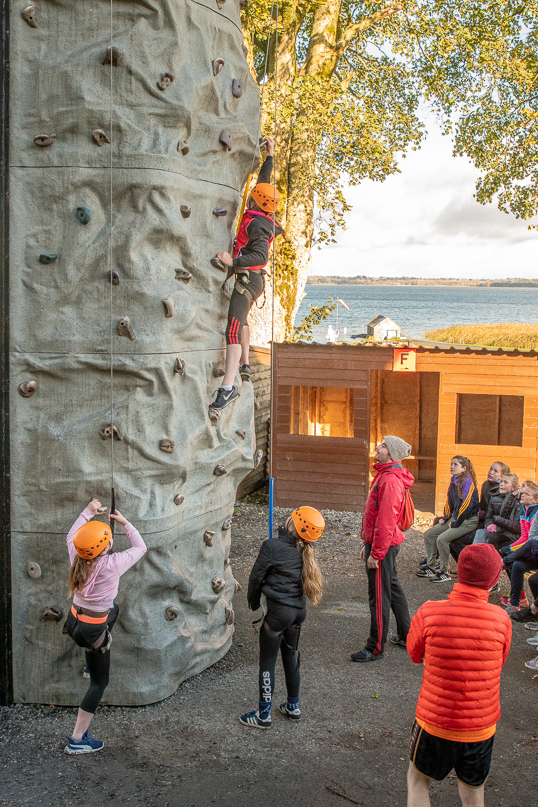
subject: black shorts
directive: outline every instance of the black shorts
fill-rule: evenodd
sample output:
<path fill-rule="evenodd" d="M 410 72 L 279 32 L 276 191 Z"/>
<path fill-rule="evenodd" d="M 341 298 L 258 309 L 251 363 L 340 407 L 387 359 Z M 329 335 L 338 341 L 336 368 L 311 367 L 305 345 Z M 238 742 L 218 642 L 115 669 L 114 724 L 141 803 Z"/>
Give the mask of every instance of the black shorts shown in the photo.
<path fill-rule="evenodd" d="M 424 730 L 415 719 L 411 733 L 410 750 L 410 760 L 419 772 L 432 779 L 441 781 L 454 769 L 459 780 L 467 786 L 475 788 L 481 787 L 487 779 L 491 764 L 494 736 L 486 740 L 475 742 L 459 742 L 435 737 Z"/>

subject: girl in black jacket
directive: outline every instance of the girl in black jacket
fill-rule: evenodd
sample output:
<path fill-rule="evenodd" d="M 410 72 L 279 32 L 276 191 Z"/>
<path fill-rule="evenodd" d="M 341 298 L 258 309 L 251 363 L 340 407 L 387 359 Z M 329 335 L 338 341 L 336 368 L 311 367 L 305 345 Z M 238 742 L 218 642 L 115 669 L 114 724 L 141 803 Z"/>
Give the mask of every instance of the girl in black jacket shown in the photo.
<path fill-rule="evenodd" d="M 320 512 L 310 507 L 301 507 L 293 512 L 283 527 L 279 527 L 278 538 L 264 541 L 250 575 L 247 598 L 251 611 L 260 608 L 262 594 L 266 597 L 267 607 L 259 633 L 260 658 L 259 663 L 259 700 L 258 709 L 242 715 L 239 720 L 245 725 L 264 729 L 271 728 L 271 709 L 274 686 L 276 660 L 280 649 L 284 668 L 287 690 L 287 701 L 279 706 L 280 711 L 291 720 L 299 720 L 301 714 L 298 706 L 300 681 L 298 648 L 301 626 L 306 617 L 306 601 L 307 597 L 315 606 L 320 601 L 322 594 L 322 580 L 321 573 L 313 555 L 312 543 L 318 540 L 325 526 L 325 522 Z"/>

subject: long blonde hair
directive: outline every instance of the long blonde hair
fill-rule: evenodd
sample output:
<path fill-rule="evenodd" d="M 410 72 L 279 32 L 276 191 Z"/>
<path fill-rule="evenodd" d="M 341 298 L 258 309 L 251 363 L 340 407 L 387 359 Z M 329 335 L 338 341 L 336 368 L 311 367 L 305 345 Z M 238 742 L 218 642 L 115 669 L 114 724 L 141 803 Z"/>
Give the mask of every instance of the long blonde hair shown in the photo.
<path fill-rule="evenodd" d="M 95 558 L 89 561 L 82 558 L 77 554 L 74 559 L 70 571 L 69 579 L 68 581 L 69 597 L 72 597 L 75 591 L 82 591 L 93 569 L 93 567 L 98 558 Z"/>
<path fill-rule="evenodd" d="M 317 605 L 321 601 L 323 590 L 323 580 L 321 571 L 315 559 L 312 544 L 299 538 L 298 544 L 302 549 L 302 558 L 303 562 L 302 573 L 302 579 L 303 591 L 313 605 Z"/>

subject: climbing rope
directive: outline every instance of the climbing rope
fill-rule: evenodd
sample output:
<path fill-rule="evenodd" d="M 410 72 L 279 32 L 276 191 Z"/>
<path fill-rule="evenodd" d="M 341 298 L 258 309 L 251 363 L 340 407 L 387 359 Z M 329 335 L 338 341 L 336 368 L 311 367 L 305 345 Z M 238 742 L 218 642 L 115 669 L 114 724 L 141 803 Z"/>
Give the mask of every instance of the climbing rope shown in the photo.
<path fill-rule="evenodd" d="M 273 538 L 274 483 L 273 468 L 273 444 L 274 422 L 274 402 L 273 398 L 274 376 L 274 333 L 275 311 L 275 284 L 276 280 L 275 269 L 276 220 L 273 214 L 272 273 L 271 339 L 270 358 L 271 363 L 270 378 L 270 418 L 269 441 L 269 471 L 270 475 L 269 484 L 269 539 Z M 276 0 L 275 51 L 275 72 L 274 95 L 274 135 L 275 147 L 273 173 L 273 185 L 274 195 L 276 195 L 277 153 L 276 143 L 277 137 L 277 109 L 278 73 L 278 34 L 279 12 L 279 0 Z"/>
<path fill-rule="evenodd" d="M 113 304 L 113 175 L 113 151 L 115 139 L 113 132 L 113 70 L 114 66 L 113 43 L 113 4 L 114 0 L 110 0 L 110 142 L 110 208 L 109 212 L 110 218 L 109 245 L 109 271 L 108 275 L 110 290 L 110 395 L 111 453 L 110 457 L 111 465 L 111 512 L 115 512 L 114 450 L 114 367 L 113 363 L 114 349 Z M 111 532 L 114 537 L 115 520 L 110 518 Z"/>

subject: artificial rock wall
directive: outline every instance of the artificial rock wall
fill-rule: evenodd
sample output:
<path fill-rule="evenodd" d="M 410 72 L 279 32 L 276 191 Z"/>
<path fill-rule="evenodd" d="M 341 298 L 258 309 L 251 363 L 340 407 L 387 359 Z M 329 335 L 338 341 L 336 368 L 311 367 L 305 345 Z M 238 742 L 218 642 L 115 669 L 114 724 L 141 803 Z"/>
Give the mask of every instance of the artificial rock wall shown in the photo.
<path fill-rule="evenodd" d="M 254 467 L 253 385 L 242 384 L 240 397 L 213 426 L 206 411 L 224 365 L 224 336 L 228 299 L 223 289 L 224 274 L 209 263 L 218 251 L 230 248 L 234 221 L 247 175 L 258 162 L 259 95 L 245 61 L 238 0 L 93 0 L 38 0 L 30 5 L 22 0 L 11 5 L 11 256 L 11 412 L 14 677 L 15 701 L 78 704 L 85 685 L 80 673 L 84 655 L 61 630 L 69 604 L 67 594 L 68 560 L 64 538 L 73 520 L 94 495 L 110 506 L 112 451 L 105 424 L 113 422 L 122 439 L 114 439 L 113 464 L 118 508 L 137 526 L 149 547 L 148 554 L 122 578 L 118 599 L 121 613 L 114 633 L 112 678 L 104 702 L 131 705 L 150 703 L 172 694 L 180 682 L 218 660 L 229 648 L 232 639 L 234 579 L 228 561 L 230 522 L 238 482 Z M 124 549 L 129 543 L 118 526 L 115 547 Z M 224 129 L 232 137 L 225 146 L 218 140 Z M 113 393 L 111 398 L 111 352 L 113 356 Z"/>

